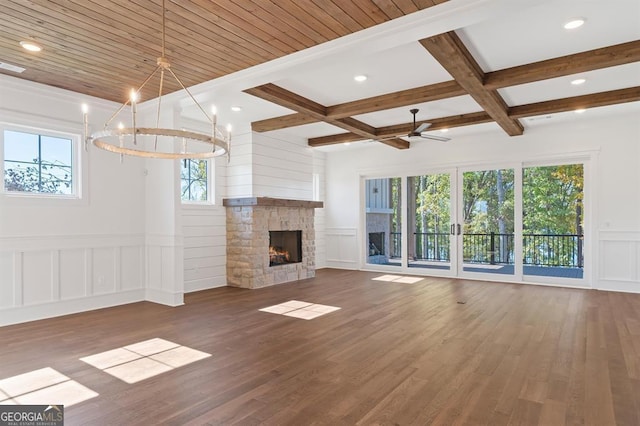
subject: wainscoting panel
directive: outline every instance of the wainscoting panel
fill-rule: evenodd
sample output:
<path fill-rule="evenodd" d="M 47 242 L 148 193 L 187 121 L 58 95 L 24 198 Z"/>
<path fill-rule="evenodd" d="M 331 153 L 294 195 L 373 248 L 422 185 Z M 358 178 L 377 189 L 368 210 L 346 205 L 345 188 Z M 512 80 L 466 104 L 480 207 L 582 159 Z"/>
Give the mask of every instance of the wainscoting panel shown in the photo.
<path fill-rule="evenodd" d="M 184 260 L 183 257 L 183 239 L 182 235 L 160 234 L 148 234 L 146 237 L 146 272 L 147 280 L 145 290 L 146 300 L 171 306 L 183 305 L 184 281 L 182 273 Z"/>
<path fill-rule="evenodd" d="M 126 290 L 139 289 L 143 287 L 144 279 L 144 252 L 142 248 L 138 246 L 126 246 L 120 248 L 120 269 L 121 289 Z"/>
<path fill-rule="evenodd" d="M 640 293 L 640 232 L 636 231 L 614 230 L 599 231 L 599 266 L 598 289 L 605 290 Z"/>
<path fill-rule="evenodd" d="M 114 248 L 97 248 L 93 250 L 92 262 L 93 266 L 92 275 L 93 277 L 92 281 L 93 295 L 103 294 L 115 292 L 115 276 L 117 275 L 115 259 L 115 252 Z"/>
<path fill-rule="evenodd" d="M 144 300 L 144 236 L 119 236 L 115 235 L 95 236 L 78 236 L 11 238 L 0 239 L 0 326 Z"/>
<path fill-rule="evenodd" d="M 0 252 L 0 309 L 10 307 L 14 305 L 14 253 L 10 252 Z"/>
<path fill-rule="evenodd" d="M 147 261 L 147 287 L 149 288 L 162 289 L 162 247 L 156 246 L 148 246 L 146 251 Z"/>
<path fill-rule="evenodd" d="M 62 300 L 73 299 L 86 296 L 86 278 L 87 274 L 86 267 L 86 249 L 68 249 L 60 251 L 59 260 L 60 288 L 60 297 Z"/>
<path fill-rule="evenodd" d="M 327 228 L 325 245 L 326 249 L 326 265 L 329 267 L 334 267 L 348 269 L 356 269 L 358 266 L 358 249 L 357 230 L 354 228 Z"/>
<path fill-rule="evenodd" d="M 52 251 L 33 251 L 22 253 L 22 282 L 20 283 L 22 288 L 23 305 L 31 305 L 52 301 L 52 285 L 53 281 L 52 268 Z"/>

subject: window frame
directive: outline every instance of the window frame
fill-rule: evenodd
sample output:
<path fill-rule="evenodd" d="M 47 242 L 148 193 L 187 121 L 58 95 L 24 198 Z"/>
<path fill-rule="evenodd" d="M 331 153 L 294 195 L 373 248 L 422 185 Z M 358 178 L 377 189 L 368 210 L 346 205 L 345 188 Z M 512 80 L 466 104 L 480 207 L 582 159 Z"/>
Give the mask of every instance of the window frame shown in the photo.
<path fill-rule="evenodd" d="M 185 160 L 178 160 L 180 169 L 179 178 L 179 187 L 181 204 L 186 205 L 197 206 L 215 205 L 214 183 L 213 174 L 215 169 L 212 165 L 213 163 L 211 158 L 207 158 L 205 159 L 185 159 L 189 162 L 194 161 L 204 161 L 206 165 L 206 182 L 207 186 L 206 190 L 207 196 L 206 200 L 196 200 L 184 199 L 182 196 L 182 184 L 183 180 L 182 175 L 183 166 Z"/>
<path fill-rule="evenodd" d="M 86 178 L 83 165 L 86 156 L 82 155 L 81 142 L 82 137 L 75 127 L 70 126 L 66 127 L 50 128 L 39 127 L 26 124 L 19 124 L 12 122 L 0 122 L 0 173 L 3 177 L 3 183 L 0 187 L 0 196 L 15 199 L 62 200 L 81 200 L 83 197 L 82 189 L 86 186 Z M 33 192 L 13 191 L 7 190 L 4 183 L 5 163 L 5 131 L 10 131 L 48 137 L 67 139 L 71 140 L 71 180 L 72 182 L 70 194 L 60 194 L 41 192 Z"/>

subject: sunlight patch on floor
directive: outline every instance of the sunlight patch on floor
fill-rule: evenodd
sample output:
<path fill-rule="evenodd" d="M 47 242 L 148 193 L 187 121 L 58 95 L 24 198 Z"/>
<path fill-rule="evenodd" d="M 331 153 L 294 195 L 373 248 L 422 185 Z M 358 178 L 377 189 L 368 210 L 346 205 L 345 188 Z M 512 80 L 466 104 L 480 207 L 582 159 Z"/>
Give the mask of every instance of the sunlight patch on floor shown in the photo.
<path fill-rule="evenodd" d="M 419 277 L 402 276 L 396 275 L 384 275 L 371 279 L 377 281 L 392 282 L 407 283 L 411 284 L 416 283 L 423 280 L 423 278 Z"/>
<path fill-rule="evenodd" d="M 186 365 L 211 356 L 210 354 L 158 338 L 152 339 L 89 356 L 80 358 L 80 360 L 109 374 L 127 383 L 132 384 Z"/>
<path fill-rule="evenodd" d="M 331 306 L 318 304 L 314 304 L 307 302 L 292 300 L 290 301 L 260 309 L 259 311 L 277 314 L 308 320 L 339 310 L 342 308 Z"/>
<path fill-rule="evenodd" d="M 51 368 L 47 367 L 0 380 L 0 405 L 39 405 L 58 404 L 67 407 L 98 396 L 99 394 Z"/>

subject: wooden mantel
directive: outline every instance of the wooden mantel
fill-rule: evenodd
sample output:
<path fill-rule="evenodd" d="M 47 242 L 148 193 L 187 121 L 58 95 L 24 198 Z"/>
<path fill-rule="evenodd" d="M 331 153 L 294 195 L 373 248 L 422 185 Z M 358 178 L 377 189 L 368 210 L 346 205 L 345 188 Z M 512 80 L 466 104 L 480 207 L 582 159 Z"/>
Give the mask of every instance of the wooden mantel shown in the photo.
<path fill-rule="evenodd" d="M 228 207 L 258 206 L 269 207 L 282 207 L 305 208 L 323 208 L 323 202 L 319 201 L 298 200 L 264 197 L 244 197 L 242 198 L 229 198 L 223 199 L 223 206 Z"/>

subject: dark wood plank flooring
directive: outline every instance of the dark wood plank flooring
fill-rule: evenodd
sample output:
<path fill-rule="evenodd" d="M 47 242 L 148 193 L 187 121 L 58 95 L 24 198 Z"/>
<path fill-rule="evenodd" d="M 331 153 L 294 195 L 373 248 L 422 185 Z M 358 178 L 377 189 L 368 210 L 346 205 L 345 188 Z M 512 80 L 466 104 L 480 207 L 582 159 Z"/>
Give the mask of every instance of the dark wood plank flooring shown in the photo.
<path fill-rule="evenodd" d="M 319 269 L 314 279 L 257 290 L 221 288 L 186 295 L 186 305 L 172 308 L 145 302 L 0 328 L 0 379 L 46 367 L 53 368 L 99 393 L 99 397 L 65 408 L 67 425 L 205 424 L 342 425 L 461 425 L 640 425 L 640 294 L 630 294 L 432 278 L 413 284 L 372 281 L 379 273 Z M 157 337 L 209 353 L 210 357 L 135 384 L 126 383 L 84 363 L 78 358 Z M 338 311 L 309 321 L 257 311 L 261 308 L 293 299 L 341 307 Z"/>

